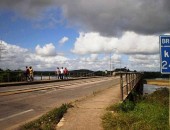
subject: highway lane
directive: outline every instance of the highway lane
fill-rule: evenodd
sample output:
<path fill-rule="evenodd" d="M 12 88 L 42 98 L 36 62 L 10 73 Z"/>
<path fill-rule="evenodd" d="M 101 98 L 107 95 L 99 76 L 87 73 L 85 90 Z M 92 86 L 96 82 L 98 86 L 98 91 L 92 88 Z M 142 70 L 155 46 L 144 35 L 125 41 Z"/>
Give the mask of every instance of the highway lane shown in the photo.
<path fill-rule="evenodd" d="M 86 83 L 99 81 L 103 80 L 107 80 L 107 78 L 105 77 L 100 78 L 102 77 L 98 78 L 84 79 L 77 80 L 75 81 L 73 80 L 69 81 L 71 80 L 66 80 L 66 81 L 55 84 L 48 83 L 44 84 L 32 85 L 25 85 L 21 87 L 22 86 L 9 87 L 11 86 L 7 87 L 9 86 L 4 87 L 0 87 L 0 96 L 2 96 L 14 94 L 24 93 L 29 92 L 43 90 L 57 88 L 65 86 L 67 82 L 67 86 L 70 86 L 75 85 L 81 83 Z"/>
<path fill-rule="evenodd" d="M 31 120 L 38 117 L 39 116 L 55 107 L 59 106 L 64 103 L 68 103 L 72 101 L 74 101 L 87 96 L 93 94 L 93 92 L 100 91 L 107 88 L 119 83 L 119 82 L 118 78 L 111 78 L 107 77 L 109 78 L 102 78 L 98 80 L 97 79 L 92 82 L 88 82 L 88 80 L 81 82 L 82 81 L 65 82 L 59 83 L 61 82 L 53 83 L 35 85 L 23 86 L 18 87 L 24 89 L 29 88 L 41 87 L 46 86 L 53 86 L 53 88 L 36 91 L 33 91 L 28 93 L 24 93 L 16 94 L 5 96 L 0 96 L 0 128 L 4 130 L 5 129 L 12 129 L 17 128 L 18 124 L 22 124 L 27 121 Z M 19 88 L 17 87 L 13 88 L 9 87 L 10 91 L 12 89 L 17 89 Z M 57 87 L 55 87 L 60 85 L 64 85 L 63 86 Z M 6 90 L 0 90 L 1 91 L 7 91 L 7 87 Z M 68 85 L 68 84 L 72 84 L 73 85 Z"/>

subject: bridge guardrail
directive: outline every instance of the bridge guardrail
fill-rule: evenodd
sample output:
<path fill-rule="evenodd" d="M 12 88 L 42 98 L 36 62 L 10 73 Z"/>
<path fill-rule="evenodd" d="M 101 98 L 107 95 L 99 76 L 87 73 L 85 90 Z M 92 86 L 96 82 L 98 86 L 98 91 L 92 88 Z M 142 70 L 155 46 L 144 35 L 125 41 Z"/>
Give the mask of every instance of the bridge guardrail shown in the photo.
<path fill-rule="evenodd" d="M 125 73 L 127 72 L 119 72 L 121 73 L 116 73 L 120 75 L 120 90 L 121 98 L 122 102 L 124 100 L 124 96 L 127 96 L 132 90 L 135 86 L 140 80 L 141 79 L 143 74 L 142 73 L 138 73 L 134 72 L 136 73 L 130 72 Z"/>
<path fill-rule="evenodd" d="M 25 76 L 24 71 L 0 71 L 0 83 L 7 82 L 19 82 L 26 81 L 26 77 Z M 36 81 L 39 80 L 46 80 L 57 79 L 57 74 L 56 76 L 55 72 L 39 72 L 35 71 L 34 74 L 34 78 Z M 85 77 L 89 77 L 96 76 L 94 72 L 93 73 L 79 72 L 69 72 L 68 77 L 69 78 L 74 78 Z"/>

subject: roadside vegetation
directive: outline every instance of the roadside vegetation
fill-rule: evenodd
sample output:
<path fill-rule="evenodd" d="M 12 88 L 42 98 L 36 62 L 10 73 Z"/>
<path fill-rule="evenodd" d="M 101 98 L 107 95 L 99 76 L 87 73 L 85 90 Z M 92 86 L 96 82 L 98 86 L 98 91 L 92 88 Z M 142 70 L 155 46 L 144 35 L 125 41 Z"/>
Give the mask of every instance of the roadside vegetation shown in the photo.
<path fill-rule="evenodd" d="M 102 123 L 105 130 L 168 130 L 170 129 L 169 124 L 169 91 L 167 88 L 163 88 L 159 90 L 158 90 L 153 93 L 149 95 L 146 95 L 134 102 L 128 101 L 126 101 L 121 104 L 115 104 L 107 108 L 108 112 L 102 117 Z"/>
<path fill-rule="evenodd" d="M 56 128 L 57 123 L 58 123 L 65 113 L 67 112 L 68 108 L 72 107 L 72 105 L 70 104 L 63 104 L 61 107 L 57 108 L 56 108 L 42 116 L 38 119 L 35 120 L 28 123 L 27 123 L 19 128 L 19 130 L 55 130 Z"/>

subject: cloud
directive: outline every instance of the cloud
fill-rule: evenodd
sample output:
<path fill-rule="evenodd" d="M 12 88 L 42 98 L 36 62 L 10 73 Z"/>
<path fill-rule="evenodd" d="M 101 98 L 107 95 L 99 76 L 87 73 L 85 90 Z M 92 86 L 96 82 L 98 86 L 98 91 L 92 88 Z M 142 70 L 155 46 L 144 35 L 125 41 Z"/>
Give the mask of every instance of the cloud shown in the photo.
<path fill-rule="evenodd" d="M 22 48 L 18 46 L 6 43 L 7 42 L 2 41 L 2 42 L 0 45 L 1 48 L 3 48 L 3 52 L 0 52 L 1 53 L 0 56 L 1 54 L 0 60 L 3 62 L 0 62 L 0 68 L 6 69 L 10 69 L 14 70 L 19 69 L 25 69 L 25 66 L 33 66 L 34 70 L 41 70 L 45 71 L 50 70 L 54 70 L 57 68 L 55 67 L 68 66 L 66 67 L 70 66 L 69 60 L 67 57 L 55 55 L 55 56 L 44 57 L 44 56 L 51 55 L 49 52 L 50 50 L 53 51 L 54 49 L 53 44 L 47 44 L 42 48 L 39 46 L 36 47 L 38 51 L 39 54 L 32 52 L 31 53 L 28 49 Z"/>
<path fill-rule="evenodd" d="M 101 36 L 99 33 L 90 32 L 92 33 L 80 33 L 78 39 L 77 37 L 76 41 L 74 45 L 74 48 L 72 50 L 73 53 L 80 54 L 81 54 L 98 53 L 112 51 L 112 49 L 116 46 L 114 41 L 118 40 L 115 38 L 109 38 Z"/>
<path fill-rule="evenodd" d="M 134 63 L 135 62 L 139 64 L 148 64 L 155 63 L 153 64 L 158 63 L 158 60 L 160 60 L 158 53 L 157 55 L 148 55 L 150 56 L 146 55 L 132 55 L 129 57 L 129 61 Z"/>
<path fill-rule="evenodd" d="M 117 45 L 118 45 L 117 47 L 121 53 L 128 54 L 142 54 L 146 55 L 157 54 L 159 53 L 159 36 L 149 35 L 150 36 L 141 35 L 131 32 L 127 32 L 120 38 L 119 39 Z"/>
<path fill-rule="evenodd" d="M 57 54 L 56 51 L 55 46 L 51 43 L 47 44 L 45 46 L 41 47 L 39 46 L 41 45 L 37 45 L 35 49 L 36 53 L 37 54 L 43 56 L 55 56 Z"/>
<path fill-rule="evenodd" d="M 28 50 L 15 45 L 7 44 L 6 42 L 2 41 L 1 40 L 0 47 L 2 50 L 0 52 L 0 63 L 1 61 L 0 66 L 1 64 L 0 68 L 2 67 L 4 69 L 10 68 L 13 69 L 17 69 L 21 67 L 21 65 L 25 59 L 28 55 Z"/>
<path fill-rule="evenodd" d="M 35 0 L 37 1 L 33 0 L 11 0 L 13 1 L 9 0 L 1 0 L 0 3 L 1 10 L 2 9 L 7 9 L 15 11 L 16 13 L 22 15 L 26 17 L 39 17 L 42 13 L 44 11 L 50 6 L 51 6 L 53 2 L 52 1 L 54 0 Z"/>
<path fill-rule="evenodd" d="M 46 54 L 44 50 L 48 50 L 46 46 L 51 44 L 47 44 L 41 48 L 39 45 L 40 50 L 41 54 L 37 54 L 37 52 L 31 52 L 27 49 L 14 45 L 3 42 L 2 41 L 1 48 L 3 48 L 3 54 L 1 50 L 1 56 L 0 60 L 3 62 L 0 62 L 0 68 L 5 69 L 9 68 L 10 69 L 14 70 L 19 69 L 25 70 L 25 66 L 33 66 L 34 70 L 37 71 L 49 71 L 47 70 L 53 71 L 58 67 L 66 67 L 70 70 L 80 69 L 99 70 L 110 70 L 110 64 L 115 68 L 123 67 L 127 67 L 131 70 L 140 70 L 159 71 L 160 64 L 159 60 L 159 54 L 152 54 L 148 55 L 140 54 L 130 54 L 126 55 L 125 54 L 126 58 L 122 54 L 115 51 L 115 53 L 106 53 L 79 55 L 75 55 L 78 56 L 74 58 L 69 56 L 70 58 L 63 56 L 56 55 L 54 56 L 48 56 L 47 58 L 47 52 Z M 111 57 L 111 61 L 110 63 L 110 59 Z M 47 49 L 42 49 L 45 48 Z"/>
<path fill-rule="evenodd" d="M 160 58 L 159 54 L 155 55 L 133 55 L 129 56 L 129 61 L 128 59 L 129 63 L 129 67 L 137 70 L 146 71 L 159 71 L 160 69 Z"/>
<path fill-rule="evenodd" d="M 90 65 L 88 64 L 94 65 L 98 65 L 102 69 L 109 69 L 110 65 L 110 57 L 111 59 L 111 64 L 112 68 L 126 67 L 130 69 L 130 70 L 151 71 L 159 71 L 160 69 L 159 47 L 159 36 L 150 35 L 148 36 L 144 35 L 140 35 L 133 32 L 125 32 L 123 36 L 119 38 L 102 36 L 98 33 L 92 32 L 90 33 L 80 33 L 78 38 L 76 39 L 72 52 L 79 55 L 82 55 L 83 58 L 80 59 L 81 63 L 82 61 L 86 62 L 86 66 Z M 91 55 L 88 54 L 91 54 L 99 57 L 95 57 L 96 59 L 97 60 L 92 60 Z M 103 57 L 99 56 L 101 55 L 105 55 Z M 89 55 L 88 57 L 84 57 L 84 56 Z"/>
<path fill-rule="evenodd" d="M 63 8 L 65 17 L 68 19 L 71 24 L 79 24 L 79 25 L 84 27 L 85 30 L 96 32 L 100 32 L 100 34 L 107 36 L 120 36 L 124 33 L 122 32 L 131 31 L 142 34 L 156 34 L 168 32 L 170 31 L 170 26 L 169 28 L 170 20 L 170 10 L 168 6 L 166 6 L 170 3 L 169 0 L 142 0 L 144 1 L 138 0 L 111 0 L 113 1 L 107 0 L 106 1 L 100 0 L 94 0 L 90 2 L 88 1 L 82 0 L 78 2 L 76 1 L 67 1 L 69 2 L 64 1 L 63 4 Z"/>
<path fill-rule="evenodd" d="M 60 45 L 62 45 L 70 39 L 67 37 L 63 37 L 59 42 Z"/>
<path fill-rule="evenodd" d="M 131 54 L 146 54 L 144 55 L 157 54 L 159 51 L 159 44 L 158 37 L 156 36 L 149 36 L 139 35 L 135 33 L 131 32 L 126 32 L 122 37 L 118 38 L 112 37 L 110 38 L 102 36 L 98 33 L 91 32 L 93 33 L 80 33 L 78 38 L 77 38 L 75 42 L 74 47 L 72 50 L 73 53 L 80 54 L 99 53 L 111 53 L 109 52 L 116 53 L 121 53 L 130 55 Z"/>
<path fill-rule="evenodd" d="M 169 0 L 120 0 L 104 0 L 106 1 L 100 0 L 95 0 L 91 1 L 83 0 L 70 0 L 72 1 L 66 0 L 26 0 L 0 0 L 0 7 L 3 8 L 13 10 L 17 13 L 23 16 L 28 17 L 42 18 L 43 17 L 45 18 L 49 15 L 43 15 L 45 11 L 56 8 L 57 9 L 61 9 L 62 14 L 66 18 L 69 25 L 76 25 L 82 30 L 89 32 L 99 32 L 102 36 L 117 37 L 121 37 L 124 32 L 131 31 L 136 33 L 148 35 L 156 34 L 160 34 L 170 32 L 170 11 L 169 7 L 170 3 Z M 56 13 L 60 13 L 57 10 Z"/>

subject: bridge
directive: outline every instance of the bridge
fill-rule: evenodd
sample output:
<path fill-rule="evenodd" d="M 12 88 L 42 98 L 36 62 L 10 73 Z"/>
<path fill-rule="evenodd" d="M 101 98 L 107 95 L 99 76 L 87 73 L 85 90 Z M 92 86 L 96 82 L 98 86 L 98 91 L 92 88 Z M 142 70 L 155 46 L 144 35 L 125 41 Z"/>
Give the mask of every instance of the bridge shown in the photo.
<path fill-rule="evenodd" d="M 138 73 L 130 72 L 128 73 L 118 73 L 120 76 L 120 88 L 121 100 L 123 101 L 127 99 L 125 98 L 133 98 L 132 95 L 132 91 L 137 93 L 141 95 L 143 94 L 143 83 L 142 79 L 143 81 L 142 77 L 143 75 L 142 73 Z"/>
<path fill-rule="evenodd" d="M 140 73 L 128 72 L 130 73 L 117 73 L 117 76 L 97 76 L 89 75 L 89 77 L 85 76 L 79 76 L 81 77 L 76 76 L 71 78 L 67 80 L 59 80 L 48 78 L 50 79 L 36 81 L 32 82 L 23 82 L 1 83 L 0 92 L 0 106 L 1 104 L 0 113 L 0 125 L 2 129 L 11 129 L 17 126 L 15 124 L 21 124 L 26 121 L 31 120 L 38 117 L 44 113 L 45 113 L 51 109 L 55 106 L 59 106 L 64 103 L 72 102 L 78 100 L 96 93 L 100 91 L 103 91 L 109 88 L 118 88 L 120 93 L 120 101 L 123 101 L 130 97 L 131 97 L 131 92 L 134 91 L 141 93 L 142 89 L 142 74 Z"/>

